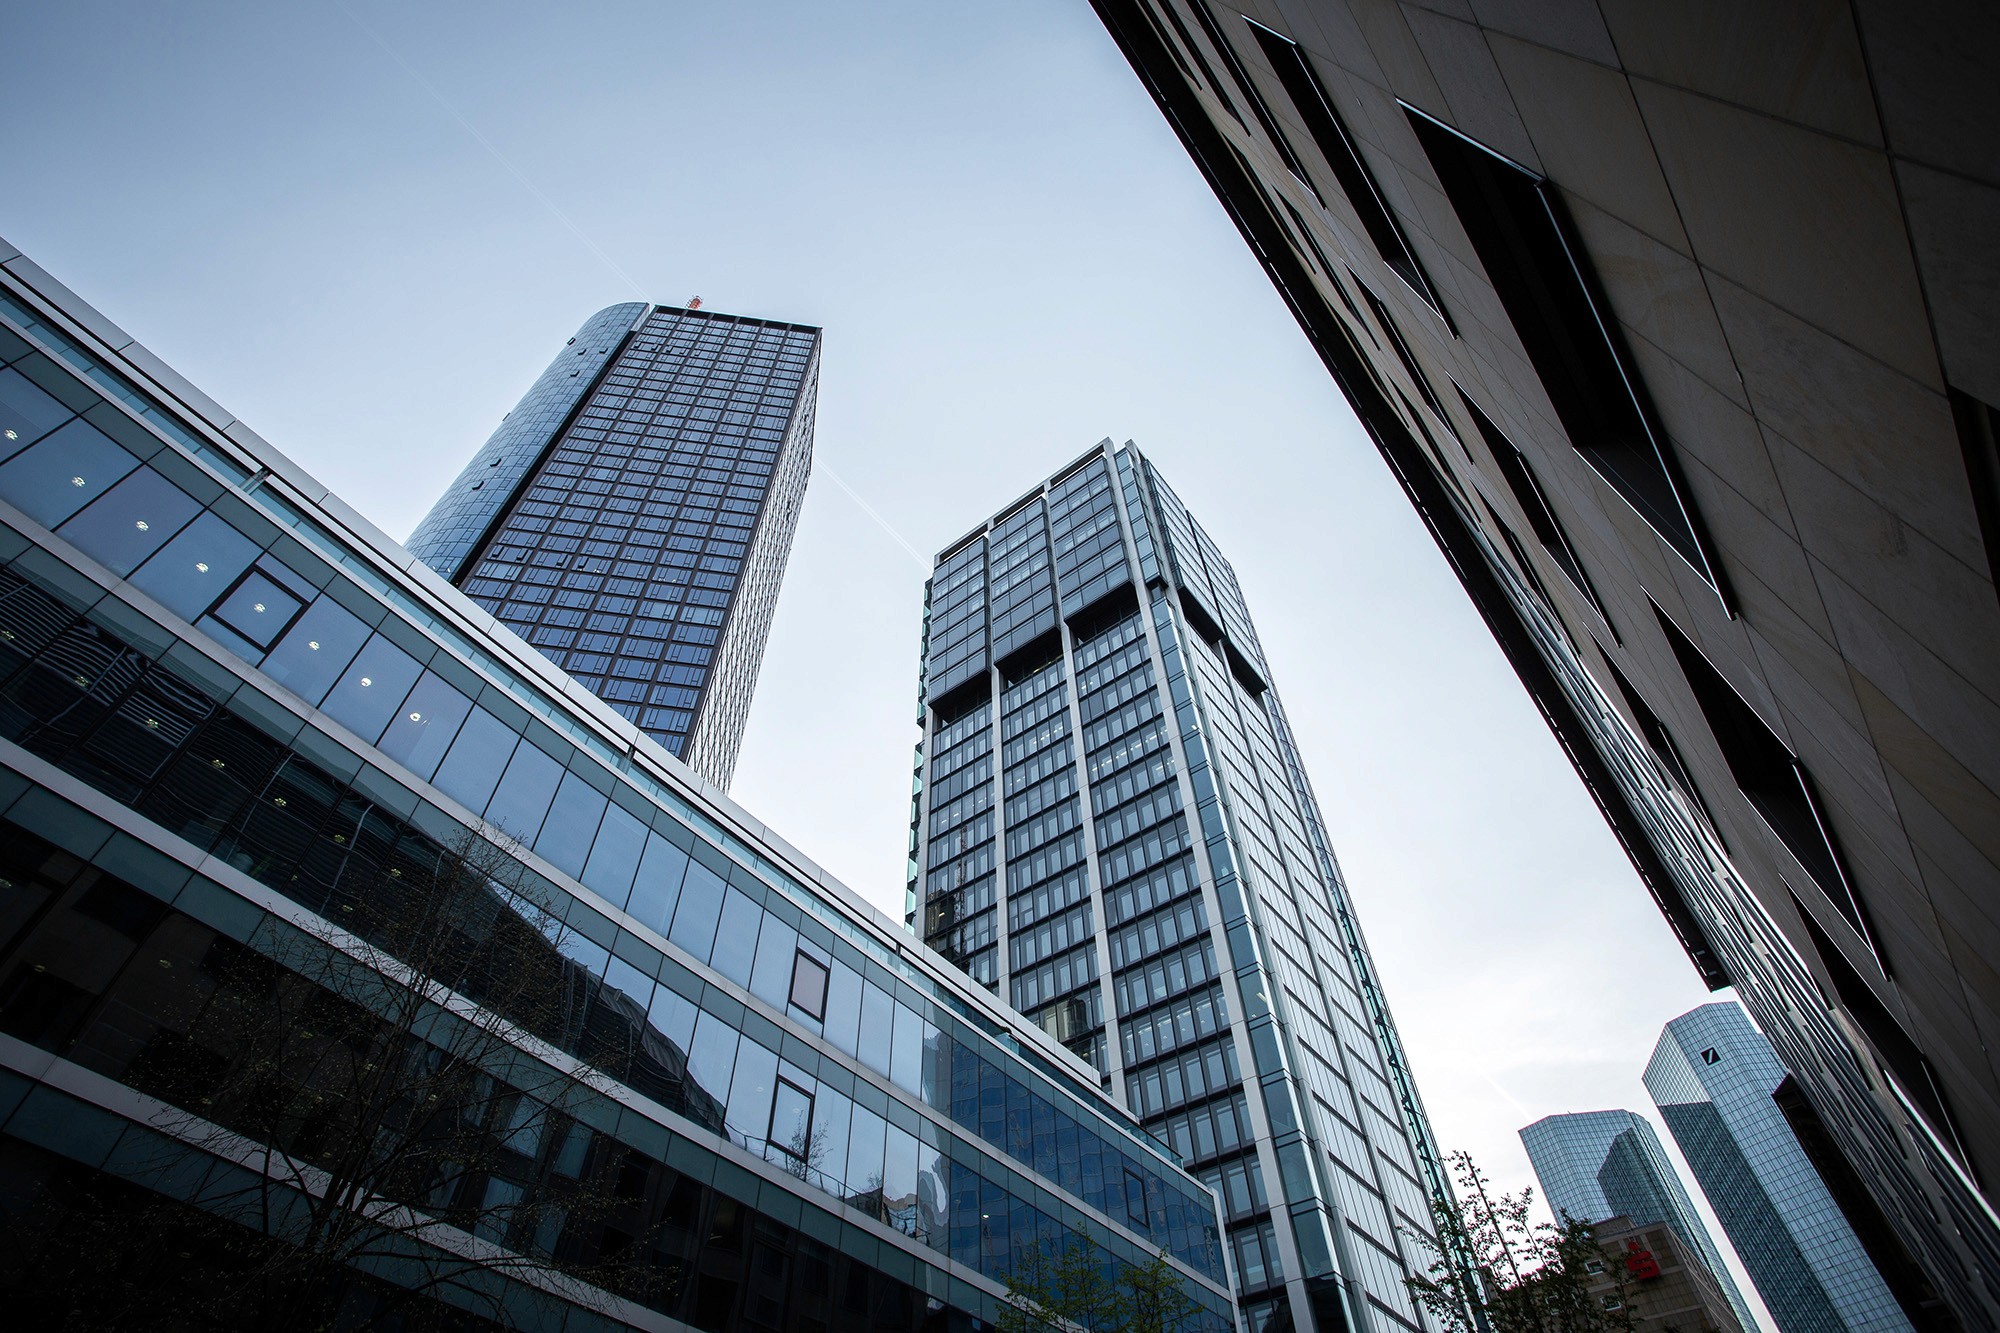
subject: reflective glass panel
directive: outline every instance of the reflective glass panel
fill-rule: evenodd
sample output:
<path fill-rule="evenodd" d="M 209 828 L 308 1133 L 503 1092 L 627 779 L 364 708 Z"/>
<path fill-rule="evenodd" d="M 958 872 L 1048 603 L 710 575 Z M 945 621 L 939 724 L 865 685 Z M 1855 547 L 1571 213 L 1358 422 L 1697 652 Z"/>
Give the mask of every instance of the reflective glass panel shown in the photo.
<path fill-rule="evenodd" d="M 322 703 L 322 710 L 351 729 L 366 742 L 372 743 L 381 735 L 422 671 L 417 662 L 381 635 L 371 637 Z"/>
<path fill-rule="evenodd" d="M 822 1087 L 815 1099 L 814 1115 L 809 1168 L 837 1185 L 846 1182 L 851 1130 L 852 1101 L 845 1096 Z"/>
<path fill-rule="evenodd" d="M 470 711 L 471 703 L 462 693 L 433 673 L 425 670 L 378 743 L 382 751 L 399 760 L 420 778 L 430 779 Z"/>
<path fill-rule="evenodd" d="M 228 589 L 259 553 L 258 546 L 210 511 L 196 518 L 132 576 L 131 582 L 190 623 L 197 619 Z"/>
<path fill-rule="evenodd" d="M 720 1102 L 726 1095 L 737 1056 L 738 1034 L 717 1017 L 704 1011 L 699 1015 L 689 1056 L 689 1073 L 696 1085 Z"/>
<path fill-rule="evenodd" d="M 0 370 L 0 460 L 9 457 L 32 443 L 72 415 L 69 409 L 16 370 Z"/>
<path fill-rule="evenodd" d="M 789 1004 L 814 1020 L 824 1019 L 826 1009 L 828 972 L 825 965 L 802 950 L 795 950 L 789 998 Z"/>
<path fill-rule="evenodd" d="M 884 1203 L 892 1224 L 907 1232 L 914 1229 L 916 1207 L 919 1145 L 914 1136 L 893 1123 L 886 1127 L 883 1184 Z"/>
<path fill-rule="evenodd" d="M 834 1046 L 849 1055 L 857 1054 L 863 980 L 847 965 L 836 961 L 831 967 L 828 981 L 824 1033 Z"/>
<path fill-rule="evenodd" d="M 328 596 L 313 601 L 261 664 L 264 673 L 316 706 L 371 633 L 365 625 Z M 490 776 L 497 779 L 498 767 Z"/>
<path fill-rule="evenodd" d="M 860 1030 L 860 1048 L 857 1054 L 864 1063 L 885 1076 L 890 1073 L 895 1004 L 888 994 L 870 982 L 864 982 Z"/>
<path fill-rule="evenodd" d="M 812 1141 L 814 1096 L 809 1092 L 780 1077 L 774 1096 L 768 1139 L 800 1162 L 810 1165 Z"/>
<path fill-rule="evenodd" d="M 923 1022 L 915 1011 L 899 1004 L 894 1006 L 893 1041 L 890 1072 L 894 1082 L 913 1094 L 921 1095 L 921 1076 L 923 1052 Z"/>
<path fill-rule="evenodd" d="M 435 785 L 474 812 L 484 811 L 517 744 L 518 736 L 485 709 L 474 706 L 459 730 L 433 779 Z M 300 630 L 296 627 L 284 645 L 278 651 L 283 654 Z M 311 612 L 300 623 L 302 627 L 311 617 Z"/>
<path fill-rule="evenodd" d="M 608 962 L 604 979 L 608 988 L 629 998 L 642 1010 L 649 1006 L 655 989 L 655 980 L 619 957 L 613 955 Z"/>
<path fill-rule="evenodd" d="M 850 1190 L 856 1193 L 879 1191 L 882 1187 L 886 1125 L 882 1118 L 866 1107 L 857 1104 L 852 1107 L 846 1179 Z"/>
<path fill-rule="evenodd" d="M 48 528 L 54 528 L 91 501 L 107 493 L 111 486 L 139 465 L 137 459 L 88 423 L 78 418 L 0 466 L 0 496 Z"/>
<path fill-rule="evenodd" d="M 745 1039 L 739 1043 L 728 1099 L 727 1121 L 732 1132 L 754 1143 L 762 1137 L 769 1124 L 777 1072 L 777 1056 L 755 1041 Z"/>
<path fill-rule="evenodd" d="M 658 1032 L 664 1036 L 685 1056 L 690 1049 L 699 1011 L 692 1002 L 667 986 L 661 985 L 655 991 L 648 1009 L 649 1024 Z"/>
<path fill-rule="evenodd" d="M 533 744 L 523 742 L 515 750 L 485 815 L 486 819 L 524 843 L 533 843 L 564 773 L 560 764 Z"/>
<path fill-rule="evenodd" d="M 607 804 L 607 798 L 574 773 L 566 773 L 553 800 L 548 817 L 533 842 L 535 850 L 553 865 L 572 876 L 580 875 Z"/>
<path fill-rule="evenodd" d="M 202 508 L 189 496 L 150 468 L 141 467 L 61 526 L 61 535 L 122 577 L 130 573 L 191 520 Z"/>
<path fill-rule="evenodd" d="M 681 884 L 689 859 L 684 851 L 657 832 L 649 833 L 626 909 L 634 919 L 663 935 L 667 934 L 681 890 Z"/>
<path fill-rule="evenodd" d="M 740 985 L 748 986 L 762 911 L 759 907 L 739 891 L 729 889 L 711 957 L 712 963 L 716 970 Z"/>
<path fill-rule="evenodd" d="M 269 650 L 303 608 L 302 600 L 282 587 L 269 575 L 260 570 L 251 570 L 210 613 L 223 624 L 240 635 L 261 652 Z"/>
<path fill-rule="evenodd" d="M 751 991 L 776 1008 L 782 1010 L 789 1004 L 792 978 L 797 954 L 797 931 L 774 916 L 767 915 L 760 930 L 750 984 Z"/>
<path fill-rule="evenodd" d="M 669 934 L 670 940 L 697 958 L 707 961 L 714 942 L 717 921 L 721 911 L 725 885 L 721 878 L 699 862 L 690 860 Z"/>
<path fill-rule="evenodd" d="M 610 803 L 580 878 L 588 886 L 615 906 L 624 908 L 649 832 L 638 818 L 615 803 Z"/>

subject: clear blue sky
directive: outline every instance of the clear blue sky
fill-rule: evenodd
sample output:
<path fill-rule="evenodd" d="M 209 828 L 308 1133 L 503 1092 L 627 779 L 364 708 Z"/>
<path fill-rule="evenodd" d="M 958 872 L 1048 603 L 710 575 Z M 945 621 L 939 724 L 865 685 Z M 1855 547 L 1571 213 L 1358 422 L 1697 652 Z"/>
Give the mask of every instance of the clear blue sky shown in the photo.
<path fill-rule="evenodd" d="M 1463 593 L 1225 215 L 1083 0 L 408 5 L 332 0 L 292 4 L 70 0 L 8 6 L 0 19 L 0 232 L 399 538 L 585 317 L 616 300 L 682 301 L 825 326 L 818 460 L 733 794 L 884 910 L 901 916 L 921 596 L 928 555 L 1102 437 L 1133 438 L 1158 462 L 1238 567 L 1443 1143 L 1473 1150 L 1507 1188 L 1532 1181 L 1513 1131 L 1552 1111 L 1651 1107 L 1638 1076 L 1663 1023 L 1708 998 Z"/>

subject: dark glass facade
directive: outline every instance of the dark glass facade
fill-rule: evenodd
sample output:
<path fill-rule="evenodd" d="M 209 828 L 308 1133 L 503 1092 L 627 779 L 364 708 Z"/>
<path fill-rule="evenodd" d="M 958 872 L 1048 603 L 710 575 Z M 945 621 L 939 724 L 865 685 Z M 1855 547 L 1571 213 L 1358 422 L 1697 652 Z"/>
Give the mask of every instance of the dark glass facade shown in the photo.
<path fill-rule="evenodd" d="M 1786 1077 L 1775 1053 L 1736 1003 L 1718 1003 L 1703 1006 L 1669 1023 L 1645 1071 L 1646 1086 L 1781 1333 L 1909 1333 L 1910 1324 L 1771 1096 Z"/>
<path fill-rule="evenodd" d="M 1594 1223 L 1621 1216 L 1640 1226 L 1665 1224 L 1696 1251 L 1727 1298 L 1743 1330 L 1757 1327 L 1717 1248 L 1648 1121 L 1627 1110 L 1551 1115 L 1519 1131 L 1552 1213 Z"/>
<path fill-rule="evenodd" d="M 733 767 L 810 470 L 820 337 L 816 328 L 703 311 L 631 303 L 607 308 L 588 321 L 413 532 L 408 547 L 600 698 L 698 771 L 726 788 Z"/>
<path fill-rule="evenodd" d="M 1447 1192 L 1425 1117 L 1231 566 L 1141 452 L 1106 442 L 940 556 L 928 593 L 923 679 L 925 736 L 919 751 L 909 908 L 912 929 L 1097 1069 L 1107 1089 L 1182 1155 L 1221 1198 L 1242 1306 L 1251 1327 L 1351 1327 L 1373 1333 L 1428 1327 L 1403 1282 L 1429 1265 L 1430 1198 Z"/>
<path fill-rule="evenodd" d="M 0 358 L 9 432 L 0 456 L 0 1134 L 10 1182 L 90 1179 L 159 1128 L 134 1117 L 134 1094 L 229 1116 L 219 1066 L 185 1062 L 164 1082 L 147 1050 L 199 1048 L 217 1003 L 183 1004 L 182 977 L 247 1007 L 289 965 L 269 941 L 298 934 L 396 951 L 395 906 L 467 840 L 505 868 L 507 885 L 455 923 L 453 985 L 462 1002 L 521 1025 L 524 1061 L 584 1060 L 594 1072 L 587 1101 L 484 1188 L 531 1200 L 592 1172 L 613 1182 L 624 1215 L 485 1239 L 585 1259 L 645 1239 L 645 1272 L 590 1303 L 644 1325 L 666 1315 L 701 1328 L 974 1329 L 993 1319 L 1006 1275 L 1036 1250 L 1087 1228 L 1111 1262 L 1168 1253 L 1211 1330 L 1229 1326 L 1226 1262 L 1213 1198 L 1051 1039 L 1010 1030 L 1011 1014 L 679 766 L 659 760 L 636 726 L 577 696 L 562 673 L 490 625 L 466 599 L 405 572 L 400 549 L 323 503 L 296 468 L 256 437 L 189 411 L 101 333 L 110 326 L 30 266 L 26 276 L 0 275 Z M 522 982 L 481 964 L 502 955 L 563 1004 L 516 1013 Z M 425 1192 L 403 1202 L 444 1209 L 453 1200 Z"/>

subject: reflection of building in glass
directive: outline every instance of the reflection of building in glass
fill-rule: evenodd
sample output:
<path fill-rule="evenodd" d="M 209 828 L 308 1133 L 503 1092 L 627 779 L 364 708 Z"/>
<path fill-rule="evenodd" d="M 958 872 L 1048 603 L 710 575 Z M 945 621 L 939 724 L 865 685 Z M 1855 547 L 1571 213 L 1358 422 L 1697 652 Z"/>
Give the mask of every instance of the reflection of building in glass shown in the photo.
<path fill-rule="evenodd" d="M 2000 158 L 1992 150 L 2000 5 L 1971 3 L 1732 5 L 1593 0 L 1398 4 L 1363 0 L 1091 0 L 1446 556 L 1707 986 L 1732 986 L 1795 1080 L 1788 1111 L 1847 1213 L 1912 1311 L 1942 1332 L 2000 1330 L 2000 969 L 1993 968 L 2000 854 L 2000 339 L 1994 336 Z"/>
<path fill-rule="evenodd" d="M 1679 1333 L 1756 1333 L 1740 1325 L 1728 1293 L 1697 1253 L 1666 1223 L 1643 1225 L 1624 1217 L 1612 1217 L 1594 1226 L 1593 1237 L 1610 1253 L 1605 1261 L 1589 1265 L 1588 1293 L 1605 1303 L 1621 1300 L 1630 1310 L 1635 1329 L 1675 1330 Z M 1623 1296 L 1609 1265 L 1618 1263 L 1623 1269 Z"/>
<path fill-rule="evenodd" d="M 1214 1330 L 1229 1325 L 1229 1291 L 1214 1198 L 1097 1086 L 1094 1070 L 934 957 L 561 674 L 432 577 L 410 574 L 406 554 L 33 266 L 15 259 L 0 276 L 0 855 L 0 1060 L 27 1094 L 0 1111 L 0 1164 L 13 1184 L 97 1178 L 107 1143 L 150 1130 L 132 1119 L 140 1093 L 227 1117 L 211 1017 L 254 1009 L 255 985 L 311 985 L 268 940 L 354 953 L 381 974 L 415 966 L 419 943 L 471 1013 L 487 1005 L 510 1025 L 502 1081 L 584 1060 L 593 1071 L 554 1133 L 520 1104 L 491 1126 L 514 1164 L 491 1178 L 409 1181 L 406 1203 L 450 1214 L 472 1196 L 506 1203 L 487 1240 L 607 1262 L 639 1245 L 645 1262 L 607 1277 L 641 1324 L 664 1317 L 715 1329 L 854 1325 L 964 1330 L 995 1315 L 1005 1276 L 1033 1249 L 1086 1229 L 1121 1262 L 1167 1251 Z M 505 1218 L 583 1176 L 606 1181 L 618 1218 L 527 1232 Z M 460 860 L 483 866 L 478 890 L 438 903 Z M 397 926 L 410 902 L 442 912 L 435 931 Z M 200 1169 L 154 1183 L 182 1189 Z"/>
<path fill-rule="evenodd" d="M 1251 1325 L 1384 1333 L 1427 1328 L 1403 1281 L 1429 1267 L 1430 1199 L 1448 1196 L 1427 1122 L 1233 569 L 1139 450 L 1105 442 L 942 553 L 929 586 L 923 665 L 924 727 L 913 828 L 910 921 L 926 940 L 1098 1069 L 1110 1090 L 1189 1160 L 1223 1199 L 1244 1308 Z"/>
<path fill-rule="evenodd" d="M 1908 1333 L 1911 1326 L 1791 1130 L 1772 1095 L 1787 1076 L 1773 1051 L 1738 1004 L 1715 1002 L 1668 1023 L 1645 1072 L 1646 1085 L 1781 1333 Z"/>
<path fill-rule="evenodd" d="M 1740 1328 L 1751 1330 L 1757 1326 L 1649 1121 L 1625 1109 L 1549 1116 L 1519 1132 L 1552 1213 L 1593 1223 L 1620 1216 L 1641 1227 L 1664 1223 L 1693 1248 L 1726 1295 Z"/>
<path fill-rule="evenodd" d="M 723 787 L 732 772 L 810 468 L 821 334 L 815 327 L 629 302 L 602 310 L 585 323 L 412 533 L 408 548 L 674 754 Z"/>

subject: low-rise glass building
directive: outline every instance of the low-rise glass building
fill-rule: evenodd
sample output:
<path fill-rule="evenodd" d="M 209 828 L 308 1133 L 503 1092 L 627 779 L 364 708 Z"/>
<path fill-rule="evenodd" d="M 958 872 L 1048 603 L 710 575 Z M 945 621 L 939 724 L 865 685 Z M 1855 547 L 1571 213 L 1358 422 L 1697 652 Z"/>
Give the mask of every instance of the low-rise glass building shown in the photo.
<path fill-rule="evenodd" d="M 994 1319 L 1006 1278 L 1046 1244 L 1087 1232 L 1108 1264 L 1167 1256 L 1210 1329 L 1230 1327 L 1232 1303 L 1214 1196 L 1097 1087 L 1095 1072 L 876 913 L 14 250 L 0 245 L 0 1177 L 0 1209 L 76 1181 L 202 1202 L 202 1180 L 271 1167 L 225 1094 L 243 1061 L 214 1024 L 332 972 L 295 973 L 298 959 L 324 955 L 406 986 L 423 947 L 437 1015 L 416 1046 L 497 1016 L 511 1055 L 478 1073 L 500 1156 L 473 1175 L 433 1162 L 385 1202 L 438 1217 L 423 1243 L 484 1253 L 561 1256 L 611 1274 L 609 1289 L 550 1282 L 530 1266 L 439 1289 L 446 1302 L 559 1300 L 574 1328 L 971 1329 Z M 477 889 L 423 932 L 406 928 L 439 901 L 448 865 L 475 867 Z M 534 1207 L 591 1179 L 608 1182 L 597 1209 Z M 560 1113 L 524 1090 L 551 1069 L 571 1080 Z M 310 1115 L 280 1149 L 317 1169 Z M 178 1137 L 180 1170 L 147 1167 Z M 476 1237 L 452 1229 L 459 1215 L 479 1217 Z"/>

